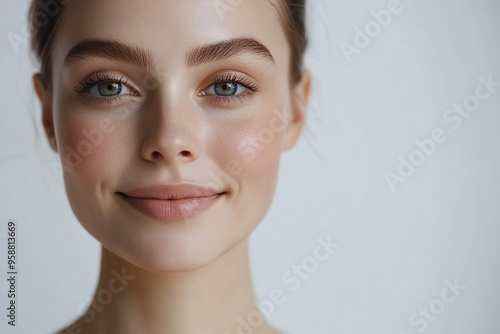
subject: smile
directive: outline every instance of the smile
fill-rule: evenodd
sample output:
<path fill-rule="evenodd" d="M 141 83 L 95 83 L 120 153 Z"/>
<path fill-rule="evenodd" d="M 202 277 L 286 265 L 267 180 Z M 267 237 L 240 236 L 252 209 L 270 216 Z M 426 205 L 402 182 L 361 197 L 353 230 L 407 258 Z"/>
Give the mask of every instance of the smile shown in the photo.
<path fill-rule="evenodd" d="M 139 188 L 125 193 L 117 192 L 125 201 L 135 209 L 148 216 L 156 220 L 166 222 L 171 222 L 180 221 L 196 217 L 207 210 L 219 200 L 226 192 L 219 192 L 213 189 L 187 183 L 167 185 L 158 185 L 150 187 Z"/>

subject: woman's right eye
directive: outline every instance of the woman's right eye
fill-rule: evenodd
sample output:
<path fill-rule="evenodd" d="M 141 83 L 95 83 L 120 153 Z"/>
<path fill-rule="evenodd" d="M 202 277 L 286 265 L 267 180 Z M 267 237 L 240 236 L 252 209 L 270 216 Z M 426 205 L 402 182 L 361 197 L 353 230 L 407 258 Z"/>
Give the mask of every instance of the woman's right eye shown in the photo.
<path fill-rule="evenodd" d="M 83 97 L 86 102 L 111 104 L 127 96 L 138 96 L 135 90 L 127 84 L 127 80 L 123 80 L 123 76 L 116 77 L 106 75 L 108 74 L 95 73 L 96 78 L 90 77 L 79 83 L 78 86 L 74 87 L 74 91 Z"/>

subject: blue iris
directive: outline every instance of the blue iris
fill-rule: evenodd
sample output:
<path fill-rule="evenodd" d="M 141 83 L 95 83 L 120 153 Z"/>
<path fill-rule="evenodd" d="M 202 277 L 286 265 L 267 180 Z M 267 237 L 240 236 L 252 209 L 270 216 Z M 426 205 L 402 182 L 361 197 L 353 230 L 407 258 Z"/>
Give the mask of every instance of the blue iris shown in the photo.
<path fill-rule="evenodd" d="M 225 96 L 231 96 L 236 94 L 237 90 L 237 84 L 228 82 L 224 83 L 218 83 L 214 85 L 214 89 L 216 94 L 218 95 Z"/>
<path fill-rule="evenodd" d="M 102 83 L 98 84 L 98 90 L 101 95 L 106 96 L 111 96 L 118 95 L 121 93 L 122 89 L 122 85 L 121 83 L 113 82 L 104 82 L 106 83 Z"/>

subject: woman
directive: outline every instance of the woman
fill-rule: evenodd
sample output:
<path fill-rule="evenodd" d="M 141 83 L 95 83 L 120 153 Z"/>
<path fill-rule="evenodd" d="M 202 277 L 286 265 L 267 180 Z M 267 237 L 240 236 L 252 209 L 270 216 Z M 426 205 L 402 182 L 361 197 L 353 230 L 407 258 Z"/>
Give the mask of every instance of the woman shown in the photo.
<path fill-rule="evenodd" d="M 61 156 L 66 192 L 73 212 L 84 228 L 102 244 L 101 274 L 93 302 L 83 316 L 58 333 L 281 333 L 266 322 L 255 301 L 248 261 L 248 237 L 267 213 L 273 199 L 281 153 L 294 147 L 303 127 L 311 81 L 310 73 L 302 68 L 302 58 L 306 45 L 304 22 L 304 1 L 281 0 L 229 1 L 218 0 L 78 1 L 34 1 L 30 10 L 32 49 L 40 62 L 40 72 L 33 76 L 35 90 L 41 102 L 43 123 L 50 146 Z"/>

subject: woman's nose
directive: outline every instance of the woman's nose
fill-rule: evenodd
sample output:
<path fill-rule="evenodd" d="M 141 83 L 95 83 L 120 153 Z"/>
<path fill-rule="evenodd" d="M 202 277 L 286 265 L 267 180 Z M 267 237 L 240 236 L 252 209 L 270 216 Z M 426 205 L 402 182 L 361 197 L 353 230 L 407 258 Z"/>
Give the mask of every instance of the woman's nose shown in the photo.
<path fill-rule="evenodd" d="M 188 101 L 180 103 L 168 103 L 164 101 L 148 106 L 147 110 L 141 111 L 143 117 L 141 154 L 144 160 L 152 162 L 158 162 L 163 161 L 169 163 L 176 161 L 180 162 L 196 160 L 200 154 L 201 150 L 202 122 L 202 114 L 193 104 Z"/>

